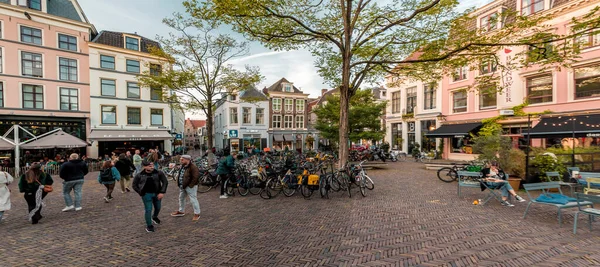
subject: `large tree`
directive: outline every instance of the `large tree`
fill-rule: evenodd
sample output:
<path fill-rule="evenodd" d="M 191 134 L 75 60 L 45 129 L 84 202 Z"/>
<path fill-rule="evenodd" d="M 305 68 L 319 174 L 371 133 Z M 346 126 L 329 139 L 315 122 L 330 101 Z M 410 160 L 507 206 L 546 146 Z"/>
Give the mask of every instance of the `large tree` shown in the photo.
<path fill-rule="evenodd" d="M 381 118 L 386 106 L 386 102 L 376 103 L 371 90 L 359 90 L 350 98 L 349 116 L 349 140 L 355 142 L 362 140 L 381 140 L 386 133 L 381 126 Z M 317 116 L 315 127 L 323 138 L 329 139 L 339 144 L 339 121 L 340 99 L 339 93 L 327 97 L 325 104 L 316 108 L 314 111 Z"/>
<path fill-rule="evenodd" d="M 200 21 L 188 18 L 181 14 L 176 13 L 172 18 L 164 18 L 163 23 L 170 27 L 172 31 L 167 37 L 158 37 L 161 48 L 151 48 L 151 53 L 161 59 L 163 68 L 159 71 L 151 67 L 147 72 L 137 78 L 140 84 L 151 88 L 169 88 L 173 94 L 163 94 L 163 100 L 168 101 L 186 111 L 201 111 L 207 116 L 208 142 L 208 148 L 213 147 L 213 141 L 214 113 L 216 101 L 225 97 L 230 93 L 237 93 L 263 80 L 258 68 L 246 66 L 245 71 L 240 71 L 228 63 L 233 59 L 246 55 L 248 51 L 248 43 L 238 41 L 234 38 L 225 34 L 218 34 L 219 22 L 212 20 L 204 20 Z"/>
<path fill-rule="evenodd" d="M 191 15 L 201 21 L 207 19 L 218 19 L 228 24 L 251 40 L 259 41 L 267 47 L 276 50 L 309 49 L 315 57 L 320 74 L 333 86 L 340 89 L 339 132 L 341 140 L 339 150 L 342 165 L 346 162 L 348 151 L 348 114 L 350 99 L 362 84 L 375 82 L 388 73 L 402 74 L 426 80 L 438 78 L 456 67 L 486 60 L 497 60 L 496 53 L 501 47 L 520 47 L 522 56 L 529 47 L 549 66 L 556 63 L 568 64 L 574 52 L 573 46 L 568 44 L 574 37 L 598 28 L 598 9 L 581 18 L 574 18 L 572 24 L 573 32 L 566 35 L 555 34 L 556 29 L 543 23 L 549 18 L 545 16 L 520 16 L 513 11 L 503 12 L 498 18 L 503 20 L 505 28 L 485 33 L 476 27 L 478 18 L 469 16 L 470 10 L 460 13 L 455 11 L 459 0 L 391 0 L 385 1 L 361 0 L 187 0 L 184 4 Z M 493 85 L 498 89 L 498 75 L 489 75 L 495 78 L 477 80 L 486 87 Z M 505 65 L 506 73 L 517 64 L 527 65 L 533 62 L 529 60 L 514 60 Z M 416 50 L 419 55 L 409 57 Z M 548 49 L 549 44 L 554 44 L 554 49 Z"/>

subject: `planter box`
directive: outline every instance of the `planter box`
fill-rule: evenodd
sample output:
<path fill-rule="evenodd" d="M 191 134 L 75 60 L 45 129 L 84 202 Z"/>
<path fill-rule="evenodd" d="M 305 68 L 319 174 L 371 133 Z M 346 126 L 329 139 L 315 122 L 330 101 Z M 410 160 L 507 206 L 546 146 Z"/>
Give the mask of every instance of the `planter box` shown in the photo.
<path fill-rule="evenodd" d="M 508 181 L 512 188 L 517 191 L 518 190 L 519 190 L 522 179 L 520 178 L 509 178 Z"/>

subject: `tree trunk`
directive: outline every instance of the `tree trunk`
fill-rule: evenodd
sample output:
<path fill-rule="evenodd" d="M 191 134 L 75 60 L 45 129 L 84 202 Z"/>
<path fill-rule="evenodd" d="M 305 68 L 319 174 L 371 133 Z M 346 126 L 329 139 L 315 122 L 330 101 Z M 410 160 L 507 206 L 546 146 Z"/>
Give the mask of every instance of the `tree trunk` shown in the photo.
<path fill-rule="evenodd" d="M 340 110 L 339 133 L 339 168 L 344 167 L 348 159 L 349 153 L 348 135 L 349 125 L 349 119 L 348 115 L 349 111 L 349 99 L 348 90 L 346 86 L 340 86 Z"/>
<path fill-rule="evenodd" d="M 213 123 L 214 125 L 213 119 L 214 121 L 213 112 L 213 107 L 212 103 L 209 103 L 208 106 L 207 111 L 206 109 L 205 114 L 207 117 L 207 124 L 206 122 L 207 136 L 208 140 L 207 141 L 207 148 L 211 150 L 214 146 L 213 141 Z"/>
<path fill-rule="evenodd" d="M 349 101 L 351 96 L 350 91 L 350 65 L 352 56 L 351 41 L 352 34 L 351 23 L 352 0 L 346 0 L 346 3 L 341 5 L 344 31 L 344 45 L 343 49 L 340 49 L 342 54 L 342 77 L 340 89 L 340 100 L 339 143 L 339 168 L 343 168 L 348 160 L 349 152 L 348 134 L 349 126 L 349 119 L 348 115 L 349 111 Z"/>

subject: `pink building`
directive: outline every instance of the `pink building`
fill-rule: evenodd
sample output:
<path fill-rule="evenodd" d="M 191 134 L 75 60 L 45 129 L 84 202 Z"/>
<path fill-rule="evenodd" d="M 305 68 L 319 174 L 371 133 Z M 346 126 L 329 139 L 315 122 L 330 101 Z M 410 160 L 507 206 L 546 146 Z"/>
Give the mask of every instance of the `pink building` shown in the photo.
<path fill-rule="evenodd" d="M 0 134 L 4 134 L 13 124 L 18 124 L 37 135 L 59 128 L 80 138 L 85 140 L 89 131 L 90 101 L 88 42 L 94 30 L 75 0 L 0 0 Z"/>
<path fill-rule="evenodd" d="M 476 133 L 480 127 L 482 119 L 503 115 L 510 115 L 511 108 L 528 101 L 529 105 L 524 108 L 524 112 L 535 112 L 552 111 L 540 118 L 535 117 L 532 122 L 533 127 L 542 122 L 543 125 L 554 124 L 547 129 L 534 127 L 531 131 L 534 146 L 549 146 L 563 142 L 575 132 L 579 142 L 585 142 L 591 145 L 600 145 L 600 140 L 595 139 L 596 124 L 600 123 L 600 116 L 594 115 L 600 112 L 600 56 L 600 33 L 595 35 L 585 36 L 576 40 L 581 48 L 581 57 L 572 68 L 556 68 L 542 71 L 539 67 L 518 69 L 514 70 L 503 78 L 504 91 L 497 93 L 481 93 L 467 90 L 467 87 L 474 84 L 474 78 L 479 75 L 496 75 L 498 70 L 491 64 L 480 64 L 476 66 L 467 66 L 457 69 L 452 77 L 445 77 L 442 82 L 442 126 L 428 136 L 444 138 L 444 158 L 456 160 L 470 160 L 475 158 L 470 147 L 470 133 Z M 570 24 L 572 18 L 582 16 L 598 6 L 599 1 L 573 0 L 511 0 L 493 2 L 479 9 L 473 13 L 479 28 L 485 27 L 491 31 L 502 27 L 502 21 L 490 24 L 490 17 L 497 16 L 504 9 L 511 9 L 519 11 L 524 15 L 552 14 L 553 19 L 548 23 L 554 26 L 557 34 L 568 34 L 571 30 Z M 528 117 L 508 116 L 499 122 L 503 126 L 505 134 L 511 136 L 515 147 L 526 145 L 525 141 L 528 125 Z M 502 60 L 515 60 L 515 54 L 523 51 L 524 47 L 510 47 L 498 52 Z M 574 132 L 573 125 L 568 126 L 564 120 L 572 117 L 579 121 Z"/>

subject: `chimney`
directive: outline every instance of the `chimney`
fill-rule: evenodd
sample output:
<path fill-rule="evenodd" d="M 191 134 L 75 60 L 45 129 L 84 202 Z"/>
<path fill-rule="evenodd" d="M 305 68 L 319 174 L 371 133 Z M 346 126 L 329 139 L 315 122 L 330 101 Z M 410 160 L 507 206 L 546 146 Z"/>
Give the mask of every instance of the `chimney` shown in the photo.
<path fill-rule="evenodd" d="M 266 96 L 268 94 L 268 90 L 265 86 L 262 90 L 262 91 Z"/>
<path fill-rule="evenodd" d="M 322 96 L 329 90 L 327 89 L 322 89 L 321 92 L 321 96 Z"/>

